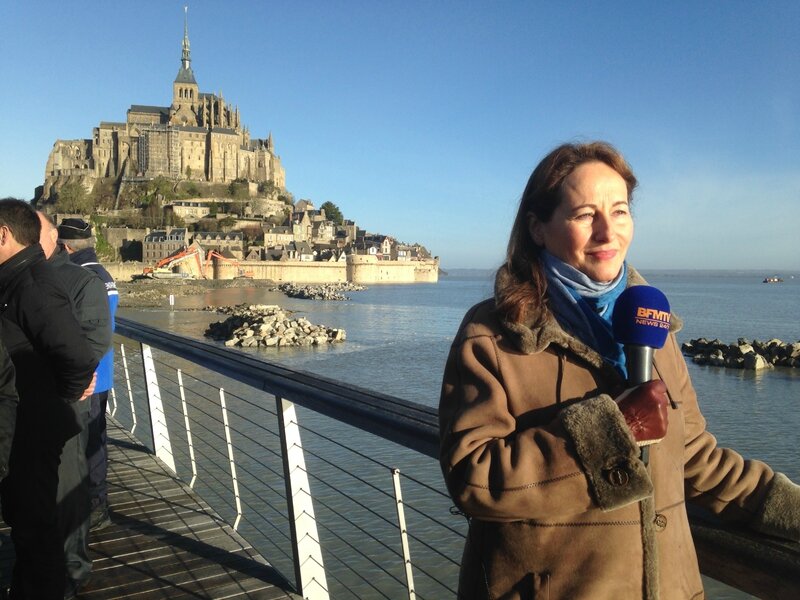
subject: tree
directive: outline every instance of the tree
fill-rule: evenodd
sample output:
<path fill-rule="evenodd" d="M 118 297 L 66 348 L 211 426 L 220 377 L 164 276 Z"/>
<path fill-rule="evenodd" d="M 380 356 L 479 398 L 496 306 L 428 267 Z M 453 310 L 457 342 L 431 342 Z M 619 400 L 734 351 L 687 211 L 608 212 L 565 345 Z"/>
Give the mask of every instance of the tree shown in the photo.
<path fill-rule="evenodd" d="M 64 184 L 58 192 L 56 205 L 58 212 L 78 214 L 87 214 L 93 212 L 92 201 L 83 186 L 77 182 L 72 181 Z"/>
<path fill-rule="evenodd" d="M 148 185 L 148 196 L 155 197 L 163 201 L 171 201 L 175 199 L 175 190 L 172 182 L 163 176 L 158 176 Z"/>
<path fill-rule="evenodd" d="M 342 224 L 344 219 L 342 214 L 340 210 L 336 205 L 329 201 L 327 201 L 320 206 L 320 210 L 324 210 L 327 219 L 333 222 L 338 225 Z"/>
<path fill-rule="evenodd" d="M 164 224 L 164 216 L 161 202 L 158 197 L 156 197 L 151 199 L 147 205 L 142 210 L 142 215 L 146 223 L 147 223 L 152 227 L 157 227 Z"/>
<path fill-rule="evenodd" d="M 116 192 L 114 182 L 109 178 L 103 178 L 97 180 L 93 188 L 91 196 L 91 201 L 94 207 L 101 209 L 113 209 L 116 201 Z"/>
<path fill-rule="evenodd" d="M 258 192 L 266 197 L 270 198 L 274 198 L 278 197 L 280 191 L 273 181 L 269 180 L 259 182 L 258 187 Z"/>
<path fill-rule="evenodd" d="M 237 179 L 230 183 L 227 190 L 229 195 L 232 199 L 243 200 L 249 198 L 249 186 L 247 180 Z"/>
<path fill-rule="evenodd" d="M 285 190 L 278 195 L 278 199 L 288 206 L 293 207 L 294 205 L 294 198 L 292 194 Z"/>

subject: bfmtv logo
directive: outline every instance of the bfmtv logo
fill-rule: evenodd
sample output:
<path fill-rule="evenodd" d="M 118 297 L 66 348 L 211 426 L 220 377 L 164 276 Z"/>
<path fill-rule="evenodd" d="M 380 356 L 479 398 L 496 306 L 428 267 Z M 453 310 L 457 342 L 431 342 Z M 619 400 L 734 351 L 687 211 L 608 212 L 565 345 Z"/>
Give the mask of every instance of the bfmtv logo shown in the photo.
<path fill-rule="evenodd" d="M 670 312 L 662 310 L 643 307 L 637 307 L 635 323 L 638 325 L 642 325 L 652 327 L 657 327 L 668 330 L 670 325 Z"/>

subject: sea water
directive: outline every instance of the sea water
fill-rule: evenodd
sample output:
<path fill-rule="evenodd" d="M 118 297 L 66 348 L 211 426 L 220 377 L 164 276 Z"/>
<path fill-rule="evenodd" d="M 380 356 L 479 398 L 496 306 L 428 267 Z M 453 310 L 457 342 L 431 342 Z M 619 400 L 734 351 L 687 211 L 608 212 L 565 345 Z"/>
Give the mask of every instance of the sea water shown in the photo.
<path fill-rule="evenodd" d="M 452 338 L 468 307 L 492 294 L 493 278 L 489 271 L 453 271 L 435 284 L 369 286 L 365 291 L 348 293 L 350 299 L 344 302 L 291 299 L 263 288 L 210 290 L 202 295 L 177 298 L 176 311 L 122 309 L 121 315 L 198 339 L 209 322 L 223 318 L 210 312 L 192 311 L 209 305 L 276 304 L 305 316 L 314 323 L 347 330 L 347 342 L 320 348 L 250 349 L 267 360 L 431 406 L 437 406 L 442 372 Z M 746 457 L 762 459 L 795 481 L 800 481 L 800 466 L 798 445 L 800 426 L 800 369 L 782 368 L 755 373 L 717 367 L 699 366 L 689 362 L 688 368 L 709 428 L 721 445 L 735 448 Z M 700 336 L 729 343 L 741 338 L 767 340 L 775 337 L 787 342 L 800 341 L 800 274 L 783 274 L 784 284 L 763 284 L 764 273 L 721 271 L 642 271 L 643 276 L 667 295 L 673 311 L 683 319 L 683 329 L 676 335 L 681 343 Z M 744 598 L 748 596 L 706 581 L 709 598 Z"/>

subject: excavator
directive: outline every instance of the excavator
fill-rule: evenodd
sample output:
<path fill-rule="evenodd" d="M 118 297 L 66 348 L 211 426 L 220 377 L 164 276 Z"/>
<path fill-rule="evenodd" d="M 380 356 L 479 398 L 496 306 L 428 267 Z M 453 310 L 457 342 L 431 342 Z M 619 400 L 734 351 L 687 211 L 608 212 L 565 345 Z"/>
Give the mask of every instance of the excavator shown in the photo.
<path fill-rule="evenodd" d="M 209 264 L 213 258 L 229 263 L 237 269 L 237 274 L 236 278 L 244 278 L 253 279 L 253 272 L 242 269 L 239 262 L 234 259 L 228 258 L 219 253 L 214 250 L 210 250 L 207 255 L 206 260 L 206 273 Z"/>
<path fill-rule="evenodd" d="M 145 267 L 143 270 L 143 275 L 149 277 L 162 279 L 171 278 L 195 278 L 194 273 L 176 272 L 172 270 L 177 265 L 187 260 L 194 258 L 197 264 L 196 272 L 199 276 L 204 277 L 204 272 L 202 262 L 202 250 L 197 246 L 191 246 L 179 252 L 164 258 L 159 261 L 152 267 Z"/>

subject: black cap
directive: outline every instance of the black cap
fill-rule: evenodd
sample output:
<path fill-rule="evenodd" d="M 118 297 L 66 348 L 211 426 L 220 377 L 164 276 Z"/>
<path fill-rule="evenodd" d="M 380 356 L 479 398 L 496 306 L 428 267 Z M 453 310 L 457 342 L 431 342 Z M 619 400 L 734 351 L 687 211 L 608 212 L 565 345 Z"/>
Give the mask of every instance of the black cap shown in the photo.
<path fill-rule="evenodd" d="M 78 218 L 67 218 L 62 221 L 58 228 L 58 235 L 59 239 L 86 239 L 92 237 L 92 229 L 91 224 L 86 222 L 82 219 Z"/>

